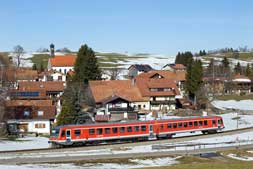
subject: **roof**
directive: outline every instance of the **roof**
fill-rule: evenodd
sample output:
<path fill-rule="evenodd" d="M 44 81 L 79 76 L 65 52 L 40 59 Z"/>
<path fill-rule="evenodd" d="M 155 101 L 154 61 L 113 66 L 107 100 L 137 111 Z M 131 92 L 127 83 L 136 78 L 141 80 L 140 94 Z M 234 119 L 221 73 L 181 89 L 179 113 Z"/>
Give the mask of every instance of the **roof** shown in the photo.
<path fill-rule="evenodd" d="M 37 79 L 39 75 L 37 71 L 38 70 L 34 70 L 27 68 L 19 68 L 15 69 L 13 68 L 10 68 L 6 69 L 4 71 L 0 70 L 0 74 L 7 80 L 5 81 L 14 82 L 17 80 L 35 80 Z"/>
<path fill-rule="evenodd" d="M 186 73 L 184 71 L 180 72 L 169 71 L 165 70 L 150 70 L 152 71 L 142 73 L 137 76 L 136 78 L 150 78 L 154 76 L 155 75 L 159 75 L 166 79 L 169 79 L 177 81 L 185 81 Z"/>
<path fill-rule="evenodd" d="M 91 90 L 93 97 L 96 103 L 100 103 L 104 101 L 107 98 L 109 98 L 116 95 L 119 97 L 120 97 L 132 102 L 135 101 L 145 101 L 149 99 L 147 98 L 142 97 L 142 96 L 137 86 L 133 84 L 132 84 L 131 80 L 110 80 L 108 81 L 89 81 L 89 86 Z"/>
<path fill-rule="evenodd" d="M 76 59 L 77 56 L 75 55 L 64 55 L 62 56 L 55 56 L 51 58 L 50 57 L 50 61 L 51 67 L 73 67 L 75 63 Z"/>
<path fill-rule="evenodd" d="M 248 77 L 243 75 L 237 74 L 237 76 L 236 74 L 232 80 L 234 82 L 243 82 L 250 83 L 251 81 L 249 77 L 248 79 Z"/>
<path fill-rule="evenodd" d="M 133 64 L 135 65 L 131 65 L 128 69 L 133 68 L 135 68 L 139 71 L 147 72 L 154 69 L 149 65 L 147 64 Z"/>
<path fill-rule="evenodd" d="M 52 100 L 8 100 L 7 102 L 6 100 L 6 105 L 7 107 L 20 106 L 37 106 L 41 107 L 46 106 L 52 106 L 53 102 L 52 104 Z"/>
<path fill-rule="evenodd" d="M 63 91 L 65 89 L 64 82 L 58 81 L 42 81 L 44 82 L 40 81 L 34 81 L 36 82 L 32 81 L 34 82 L 19 82 L 18 85 L 18 91 L 38 91 L 42 90 L 51 91 Z"/>
<path fill-rule="evenodd" d="M 177 87 L 175 82 L 173 80 L 169 79 L 161 78 L 163 79 L 158 79 L 142 78 L 138 78 L 137 80 L 136 78 L 136 83 L 143 97 L 144 96 L 146 97 L 151 96 L 173 96 L 180 95 L 180 93 Z M 159 89 L 157 88 L 168 89 L 165 91 L 151 91 L 151 89 Z"/>
<path fill-rule="evenodd" d="M 186 69 L 186 67 L 182 64 L 174 64 L 172 67 L 175 69 Z"/>

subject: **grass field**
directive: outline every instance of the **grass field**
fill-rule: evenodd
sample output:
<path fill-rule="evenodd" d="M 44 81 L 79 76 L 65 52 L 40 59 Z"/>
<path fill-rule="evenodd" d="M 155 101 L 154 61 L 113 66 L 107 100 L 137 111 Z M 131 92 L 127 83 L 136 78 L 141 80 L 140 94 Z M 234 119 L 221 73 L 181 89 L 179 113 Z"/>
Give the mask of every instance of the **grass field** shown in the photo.
<path fill-rule="evenodd" d="M 41 66 L 42 64 L 43 66 L 43 68 L 47 68 L 49 56 L 51 55 L 47 54 L 34 54 L 32 58 L 27 58 L 30 59 L 35 65 L 36 63 L 36 67 L 39 69 Z"/>
<path fill-rule="evenodd" d="M 243 100 L 248 100 L 253 99 L 253 94 L 248 94 L 250 95 L 241 95 L 243 96 L 239 95 L 228 95 L 218 96 L 214 99 L 221 100 L 225 100 L 223 101 L 230 100 L 238 100 L 236 101 Z"/>
<path fill-rule="evenodd" d="M 221 159 L 215 159 L 203 158 L 190 156 L 186 157 L 183 157 L 177 161 L 180 161 L 180 164 L 177 164 L 169 166 L 153 167 L 148 167 L 147 169 L 189 169 L 248 169 L 253 168 L 253 161 L 249 162 L 250 161 L 241 161 L 229 159 L 219 158 Z"/>
<path fill-rule="evenodd" d="M 234 54 L 232 52 L 228 52 L 220 55 L 207 55 L 203 58 L 206 60 L 209 60 L 214 57 L 217 58 L 223 58 L 225 56 L 228 58 L 232 58 L 241 60 L 245 61 L 249 61 L 253 60 L 253 52 L 245 53 L 239 53 L 239 54 L 238 58 L 234 58 Z"/>

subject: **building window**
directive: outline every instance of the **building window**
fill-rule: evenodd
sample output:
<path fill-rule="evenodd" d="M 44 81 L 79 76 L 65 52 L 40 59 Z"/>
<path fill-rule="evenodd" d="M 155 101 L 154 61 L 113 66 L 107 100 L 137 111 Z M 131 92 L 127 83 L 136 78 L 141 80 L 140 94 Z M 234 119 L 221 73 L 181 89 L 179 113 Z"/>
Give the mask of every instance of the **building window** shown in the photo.
<path fill-rule="evenodd" d="M 44 112 L 42 111 L 38 111 L 38 116 L 43 116 L 44 114 Z"/>
<path fill-rule="evenodd" d="M 102 134 L 102 128 L 98 128 L 97 130 L 97 134 L 100 135 Z"/>
<path fill-rule="evenodd" d="M 79 130 L 75 130 L 74 132 L 75 136 L 80 136 L 81 135 L 81 131 Z"/>
<path fill-rule="evenodd" d="M 95 134 L 95 129 L 89 129 L 89 134 L 91 135 Z"/>
<path fill-rule="evenodd" d="M 35 128 L 45 128 L 45 123 L 36 123 L 35 126 Z"/>
<path fill-rule="evenodd" d="M 30 116 L 30 112 L 28 111 L 24 111 L 24 115 L 25 117 L 29 117 Z"/>
<path fill-rule="evenodd" d="M 58 81 L 62 81 L 62 76 L 58 76 Z"/>
<path fill-rule="evenodd" d="M 110 134 L 110 128 L 105 128 L 105 134 Z"/>

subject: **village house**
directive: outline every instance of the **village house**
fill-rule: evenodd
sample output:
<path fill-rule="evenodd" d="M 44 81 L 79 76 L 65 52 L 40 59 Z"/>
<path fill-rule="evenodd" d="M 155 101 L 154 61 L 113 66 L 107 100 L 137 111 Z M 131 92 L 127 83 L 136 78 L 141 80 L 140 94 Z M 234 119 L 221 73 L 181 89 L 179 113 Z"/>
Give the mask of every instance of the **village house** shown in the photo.
<path fill-rule="evenodd" d="M 76 55 L 71 55 L 67 54 L 69 55 L 61 55 L 63 56 L 59 55 L 55 56 L 49 58 L 48 63 L 48 71 L 51 70 L 52 70 L 62 73 L 66 75 L 69 71 L 73 71 L 74 69 L 74 67 L 76 59 Z"/>
<path fill-rule="evenodd" d="M 129 78 L 133 78 L 140 74 L 140 73 L 147 72 L 153 70 L 153 69 L 150 65 L 144 64 L 133 64 L 135 65 L 131 65 L 128 69 L 129 73 L 128 71 L 128 76 Z"/>
<path fill-rule="evenodd" d="M 134 114 L 134 110 L 140 109 L 142 108 L 149 109 L 149 105 L 148 98 L 142 96 L 139 90 L 135 84 L 133 84 L 131 80 L 110 80 L 106 81 L 89 81 L 89 85 L 88 90 L 89 101 L 91 105 L 95 105 L 98 108 L 105 108 L 104 112 L 103 112 L 98 115 L 110 115 L 112 120 L 127 119 L 135 119 L 137 115 L 132 115 Z"/>
<path fill-rule="evenodd" d="M 53 123 L 56 113 L 56 108 L 53 104 L 52 100 L 8 100 L 7 99 L 6 104 L 7 113 L 5 113 L 5 119 L 8 119 L 7 122 L 10 132 L 32 133 L 43 134 L 50 134 L 51 124 Z"/>
<path fill-rule="evenodd" d="M 232 83 L 232 88 L 231 93 L 238 94 L 249 94 L 251 91 L 251 82 L 250 78 L 247 77 L 243 75 L 238 74 L 234 76 L 231 83 Z"/>
<path fill-rule="evenodd" d="M 148 72 L 139 74 L 136 78 L 136 79 L 140 78 L 149 79 L 169 79 L 175 82 L 177 87 L 181 94 L 182 96 L 184 92 L 184 86 L 186 79 L 185 80 L 186 74 L 186 72 L 182 71 L 174 71 L 158 70 L 153 70 Z"/>
<path fill-rule="evenodd" d="M 140 74 L 140 75 L 136 77 L 136 84 L 141 93 L 142 97 L 148 97 L 149 99 L 150 110 L 157 110 L 166 112 L 172 110 L 176 109 L 176 99 L 182 98 L 182 97 L 178 88 L 176 78 L 171 79 L 172 77 L 162 71 L 151 71 L 149 72 Z"/>
<path fill-rule="evenodd" d="M 66 82 L 67 75 L 63 73 L 59 72 L 56 71 L 51 69 L 51 70 L 43 72 L 40 74 L 40 79 L 38 80 L 43 81 L 61 81 Z"/>
<path fill-rule="evenodd" d="M 165 64 L 167 65 L 163 66 L 162 70 L 175 71 L 186 71 L 186 67 L 182 64 Z"/>

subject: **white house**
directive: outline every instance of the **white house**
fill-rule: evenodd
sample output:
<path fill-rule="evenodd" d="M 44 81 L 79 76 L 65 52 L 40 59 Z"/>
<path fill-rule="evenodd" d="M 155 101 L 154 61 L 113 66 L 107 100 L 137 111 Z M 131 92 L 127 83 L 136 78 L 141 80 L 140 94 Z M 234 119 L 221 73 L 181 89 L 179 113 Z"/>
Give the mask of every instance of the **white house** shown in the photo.
<path fill-rule="evenodd" d="M 51 57 L 48 61 L 48 70 L 54 70 L 58 72 L 62 73 L 66 75 L 69 71 L 73 71 L 75 62 L 76 60 L 76 55 L 65 55 L 61 56 L 57 56 Z"/>

